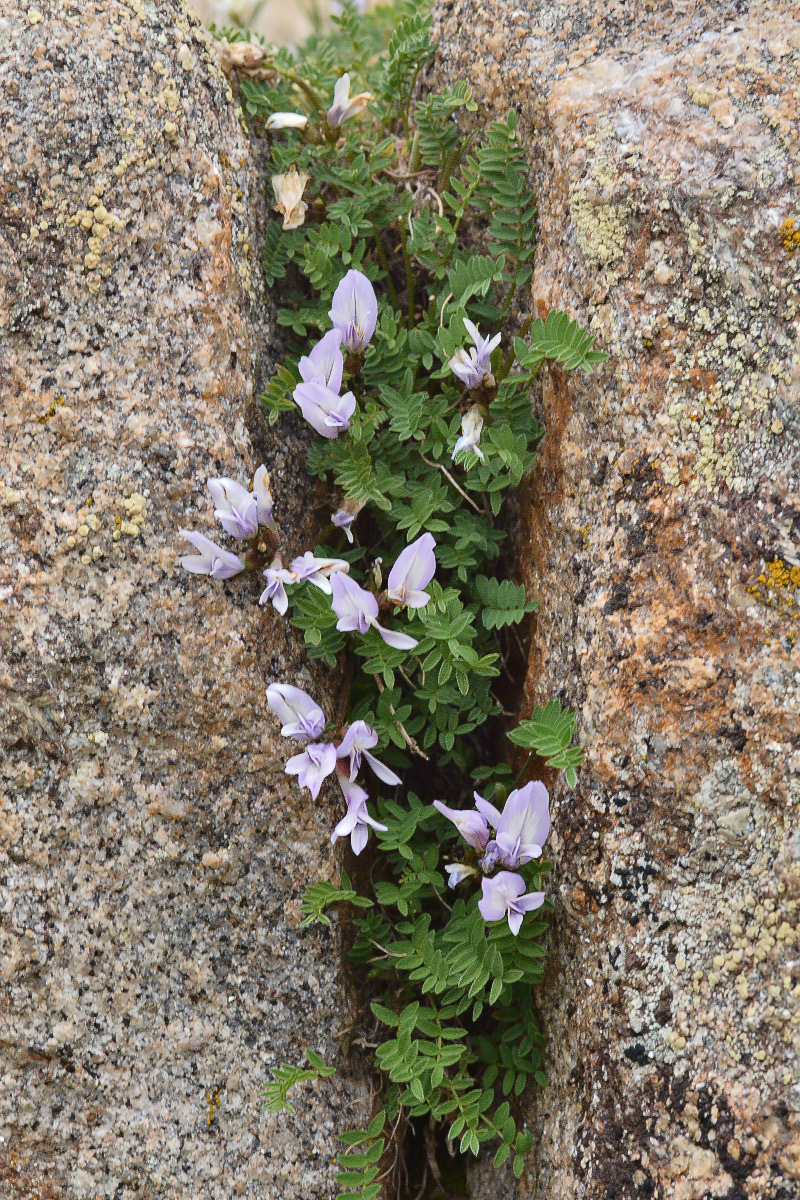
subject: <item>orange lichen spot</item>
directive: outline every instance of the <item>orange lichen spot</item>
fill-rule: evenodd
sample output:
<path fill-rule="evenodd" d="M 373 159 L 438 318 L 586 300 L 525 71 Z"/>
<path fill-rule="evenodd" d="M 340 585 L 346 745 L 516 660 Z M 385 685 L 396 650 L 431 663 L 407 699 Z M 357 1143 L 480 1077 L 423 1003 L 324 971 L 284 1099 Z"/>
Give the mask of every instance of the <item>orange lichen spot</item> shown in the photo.
<path fill-rule="evenodd" d="M 55 412 L 57 408 L 64 405 L 66 401 L 65 396 L 59 396 L 54 399 L 45 413 L 41 415 L 37 418 L 40 424 L 45 424 Z"/>
<path fill-rule="evenodd" d="M 778 557 L 766 564 L 765 569 L 758 575 L 754 584 L 746 590 L 762 605 L 773 610 L 779 615 L 796 620 L 800 619 L 800 567 L 788 564 Z"/>
<path fill-rule="evenodd" d="M 795 218 L 793 217 L 784 221 L 780 228 L 780 234 L 783 245 L 790 259 L 796 250 L 800 250 L 800 229 L 796 228 Z"/>

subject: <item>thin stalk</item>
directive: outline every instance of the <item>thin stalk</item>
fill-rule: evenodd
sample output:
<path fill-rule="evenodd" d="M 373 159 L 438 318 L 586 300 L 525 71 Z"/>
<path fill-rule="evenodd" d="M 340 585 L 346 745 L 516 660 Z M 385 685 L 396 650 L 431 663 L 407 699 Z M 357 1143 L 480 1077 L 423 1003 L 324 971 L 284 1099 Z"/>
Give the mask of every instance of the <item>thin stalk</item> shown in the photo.
<path fill-rule="evenodd" d="M 400 310 L 400 303 L 398 294 L 393 279 L 392 279 L 390 266 L 380 230 L 373 224 L 372 229 L 377 251 L 378 258 L 384 270 L 386 277 L 387 289 L 394 308 Z"/>
<path fill-rule="evenodd" d="M 292 82 L 304 92 L 320 117 L 325 117 L 327 110 L 315 89 L 292 70 L 280 67 L 277 63 L 271 61 L 264 64 L 267 69 L 273 70 L 279 75 Z"/>
<path fill-rule="evenodd" d="M 408 301 L 407 327 L 411 329 L 415 326 L 415 288 L 413 267 L 407 244 L 407 235 L 402 219 L 399 223 L 401 245 L 405 267 Z"/>

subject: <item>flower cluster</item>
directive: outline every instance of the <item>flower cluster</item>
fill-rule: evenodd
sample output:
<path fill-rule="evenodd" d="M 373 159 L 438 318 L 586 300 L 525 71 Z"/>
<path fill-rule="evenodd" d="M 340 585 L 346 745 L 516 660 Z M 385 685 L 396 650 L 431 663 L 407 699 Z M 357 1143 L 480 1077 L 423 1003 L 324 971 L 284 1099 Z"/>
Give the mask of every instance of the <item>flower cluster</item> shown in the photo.
<path fill-rule="evenodd" d="M 455 825 L 467 844 L 481 855 L 477 865 L 483 875 L 482 892 L 479 908 L 485 920 L 495 921 L 507 916 L 512 933 L 518 933 L 524 913 L 539 908 L 546 898 L 543 892 L 525 893 L 525 881 L 514 869 L 540 857 L 550 829 L 549 798 L 547 790 L 541 782 L 533 781 L 510 793 L 501 812 L 476 792 L 474 810 L 455 810 L 439 801 L 434 801 L 434 807 Z M 447 864 L 449 886 L 454 887 L 467 878 L 478 873 L 476 869 L 466 864 Z M 495 875 L 490 874 L 498 867 L 504 868 Z"/>
<path fill-rule="evenodd" d="M 325 779 L 335 773 L 347 806 L 347 812 L 334 829 L 330 839 L 334 842 L 340 837 L 349 835 L 353 852 L 358 856 L 367 844 L 369 827 L 385 832 L 387 827 L 371 816 L 367 807 L 368 793 L 355 780 L 364 759 L 377 777 L 390 786 L 400 785 L 401 780 L 390 768 L 371 753 L 378 740 L 377 732 L 362 720 L 353 721 L 343 732 L 340 741 L 318 741 L 326 727 L 324 712 L 303 690 L 288 684 L 270 684 L 266 693 L 268 705 L 282 723 L 281 734 L 303 744 L 304 750 L 289 759 L 285 768 L 286 774 L 297 775 L 299 786 L 308 788 L 315 800 Z"/>

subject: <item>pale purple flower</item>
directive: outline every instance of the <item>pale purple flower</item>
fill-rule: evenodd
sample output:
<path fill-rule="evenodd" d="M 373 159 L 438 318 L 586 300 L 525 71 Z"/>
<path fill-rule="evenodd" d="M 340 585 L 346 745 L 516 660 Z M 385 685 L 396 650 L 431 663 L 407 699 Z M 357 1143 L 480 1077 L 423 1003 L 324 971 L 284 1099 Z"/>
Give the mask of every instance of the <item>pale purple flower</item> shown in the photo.
<path fill-rule="evenodd" d="M 267 586 L 260 596 L 259 604 L 263 605 L 270 601 L 279 614 L 284 615 L 288 607 L 288 598 L 285 588 L 286 583 L 291 584 L 298 582 L 297 573 L 283 568 L 280 556 L 276 555 L 271 564 L 263 573 L 267 581 Z"/>
<path fill-rule="evenodd" d="M 336 768 L 336 747 L 330 743 L 313 743 L 306 746 L 305 752 L 289 759 L 285 767 L 285 773 L 298 775 L 298 785 L 310 789 L 312 799 L 316 800 L 323 782 Z"/>
<path fill-rule="evenodd" d="M 272 515 L 273 501 L 270 489 L 270 477 L 266 467 L 263 463 L 255 473 L 253 481 L 253 494 L 255 498 L 258 524 L 263 525 L 277 533 L 277 528 Z"/>
<path fill-rule="evenodd" d="M 351 526 L 355 519 L 356 514 L 348 512 L 343 508 L 339 508 L 332 516 L 332 523 L 335 527 L 343 529 L 351 545 L 354 540 Z"/>
<path fill-rule="evenodd" d="M 351 268 L 337 286 L 332 298 L 329 316 L 336 330 L 341 332 L 343 348 L 352 353 L 359 352 L 367 346 L 374 332 L 377 320 L 378 306 L 373 286 L 367 277 L 360 271 Z"/>
<path fill-rule="evenodd" d="M 448 875 L 448 888 L 455 888 L 462 882 L 469 877 L 476 874 L 475 869 L 464 864 L 446 864 L 444 868 Z"/>
<path fill-rule="evenodd" d="M 336 391 L 319 382 L 302 382 L 294 389 L 293 396 L 304 417 L 315 430 L 324 437 L 334 440 L 343 432 L 348 431 L 350 419 L 355 411 L 356 401 L 354 394 L 348 390 L 342 397 Z"/>
<path fill-rule="evenodd" d="M 346 768 L 340 767 L 337 770 L 337 777 L 348 805 L 346 816 L 336 825 L 331 837 L 332 844 L 341 836 L 350 836 L 353 853 L 357 855 L 361 853 L 367 844 L 368 836 L 368 825 L 379 831 L 386 831 L 388 827 L 376 820 L 369 814 L 366 803 L 369 795 L 360 785 L 349 780 Z"/>
<path fill-rule="evenodd" d="M 298 365 L 299 372 L 304 383 L 320 383 L 339 394 L 341 387 L 344 364 L 344 359 L 341 350 L 342 332 L 336 328 L 326 333 L 307 355 L 300 358 Z"/>
<path fill-rule="evenodd" d="M 352 0 L 356 11 L 361 14 L 367 11 L 369 0 Z M 342 14 L 342 3 L 338 0 L 331 0 L 330 7 L 331 14 L 337 16 Z"/>
<path fill-rule="evenodd" d="M 475 346 L 468 351 L 464 348 L 459 349 L 448 364 L 455 375 L 470 389 L 478 386 L 485 378 L 489 384 L 494 382 L 491 372 L 490 356 L 492 352 L 501 341 L 501 333 L 496 334 L 492 339 L 483 338 L 477 328 L 468 318 L 464 318 L 464 324 Z"/>
<path fill-rule="evenodd" d="M 232 479 L 223 477 L 208 480 L 208 487 L 216 506 L 214 514 L 227 533 L 236 538 L 251 538 L 258 530 L 258 511 L 256 497 L 243 486 Z"/>
<path fill-rule="evenodd" d="M 432 535 L 426 532 L 402 551 L 391 570 L 387 583 L 387 598 L 396 604 L 414 608 L 425 607 L 430 598 L 427 592 L 423 590 L 430 582 L 436 570 L 436 561 L 434 553 L 436 543 Z"/>
<path fill-rule="evenodd" d="M 269 130 L 276 130 L 286 128 L 296 128 L 300 129 L 305 128 L 308 122 L 308 118 L 306 115 L 293 112 L 275 112 L 270 115 L 266 122 L 266 128 Z"/>
<path fill-rule="evenodd" d="M 462 416 L 461 429 L 461 435 L 455 445 L 451 456 L 454 460 L 460 451 L 470 451 L 483 461 L 485 457 L 479 445 L 480 437 L 484 421 L 482 413 L 479 407 L 474 405 Z"/>
<path fill-rule="evenodd" d="M 387 644 L 398 649 L 413 649 L 418 644 L 416 640 L 408 635 L 384 628 L 378 623 L 377 618 L 379 609 L 376 597 L 361 587 L 346 574 L 337 574 L 332 579 L 332 607 L 338 618 L 337 627 L 340 631 L 356 631 L 365 635 L 370 627 L 374 627 Z"/>
<path fill-rule="evenodd" d="M 346 560 L 335 558 L 321 558 L 314 556 L 313 552 L 307 550 L 303 555 L 296 558 L 290 564 L 291 570 L 295 573 L 298 582 L 308 581 L 329 596 L 331 592 L 331 585 L 328 578 L 336 573 L 349 571 L 349 564 Z"/>
<path fill-rule="evenodd" d="M 545 897 L 544 892 L 535 892 L 524 894 L 525 884 L 523 877 L 513 872 L 503 871 L 491 878 L 484 877 L 482 881 L 482 898 L 478 903 L 479 912 L 487 922 L 500 921 L 506 914 L 512 934 L 517 935 L 525 913 L 537 909 L 543 904 Z"/>
<path fill-rule="evenodd" d="M 512 869 L 541 856 L 543 847 L 550 830 L 549 797 L 546 787 L 540 781 L 531 781 L 522 788 L 512 791 L 507 799 L 502 813 L 493 805 L 475 793 L 476 807 L 496 830 L 495 837 L 486 847 L 487 857 L 485 864 L 487 869 L 499 860 Z"/>
<path fill-rule="evenodd" d="M 221 548 L 203 534 L 182 529 L 178 533 L 193 544 L 202 553 L 180 557 L 181 566 L 189 572 L 209 575 L 218 580 L 229 579 L 245 569 L 245 564 L 239 556 Z"/>
<path fill-rule="evenodd" d="M 281 735 L 303 742 L 313 742 L 321 735 L 325 727 L 325 718 L 323 710 L 301 689 L 289 684 L 270 684 L 266 690 L 266 696 L 269 707 L 282 723 Z"/>
<path fill-rule="evenodd" d="M 446 806 L 443 802 L 436 800 L 432 804 L 438 811 L 455 825 L 461 835 L 468 844 L 479 850 L 484 850 L 490 838 L 490 831 L 486 820 L 482 814 L 474 810 L 456 810 Z"/>
<path fill-rule="evenodd" d="M 374 97 L 369 93 L 363 93 L 350 97 L 350 76 L 346 73 L 339 78 L 335 85 L 333 103 L 327 114 L 328 123 L 335 127 L 341 126 L 347 120 L 361 112 Z"/>
<path fill-rule="evenodd" d="M 357 720 L 350 725 L 337 749 L 337 758 L 350 757 L 350 781 L 354 780 L 360 768 L 362 755 L 380 780 L 391 785 L 399 785 L 402 781 L 393 771 L 369 752 L 378 742 L 378 733 L 362 720 Z"/>

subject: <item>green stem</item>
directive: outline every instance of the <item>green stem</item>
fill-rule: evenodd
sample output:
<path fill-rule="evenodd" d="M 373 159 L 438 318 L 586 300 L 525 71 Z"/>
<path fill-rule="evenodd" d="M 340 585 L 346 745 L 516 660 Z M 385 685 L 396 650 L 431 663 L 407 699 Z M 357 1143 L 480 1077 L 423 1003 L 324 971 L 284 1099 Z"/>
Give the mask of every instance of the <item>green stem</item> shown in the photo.
<path fill-rule="evenodd" d="M 495 377 L 498 384 L 504 380 L 508 375 L 515 358 L 515 352 L 513 342 L 503 362 L 500 369 Z M 518 336 L 523 340 L 529 331 L 533 322 L 534 318 L 531 314 L 526 320 Z"/>
<path fill-rule="evenodd" d="M 327 110 L 317 92 L 304 80 L 293 71 L 289 69 L 280 67 L 277 63 L 271 61 L 264 64 L 267 69 L 274 70 L 277 74 L 298 86 L 305 94 L 320 117 L 325 117 Z"/>
<path fill-rule="evenodd" d="M 407 326 L 410 330 L 416 324 L 415 316 L 415 288 L 413 267 L 407 244 L 407 236 L 402 217 L 401 216 L 399 226 L 402 251 L 405 265 L 406 280 L 408 296 L 408 303 Z"/>
<path fill-rule="evenodd" d="M 394 307 L 399 310 L 400 306 L 398 294 L 393 280 L 391 274 L 391 270 L 380 230 L 373 224 L 372 228 L 378 256 L 380 262 L 386 276 L 387 289 Z"/>

